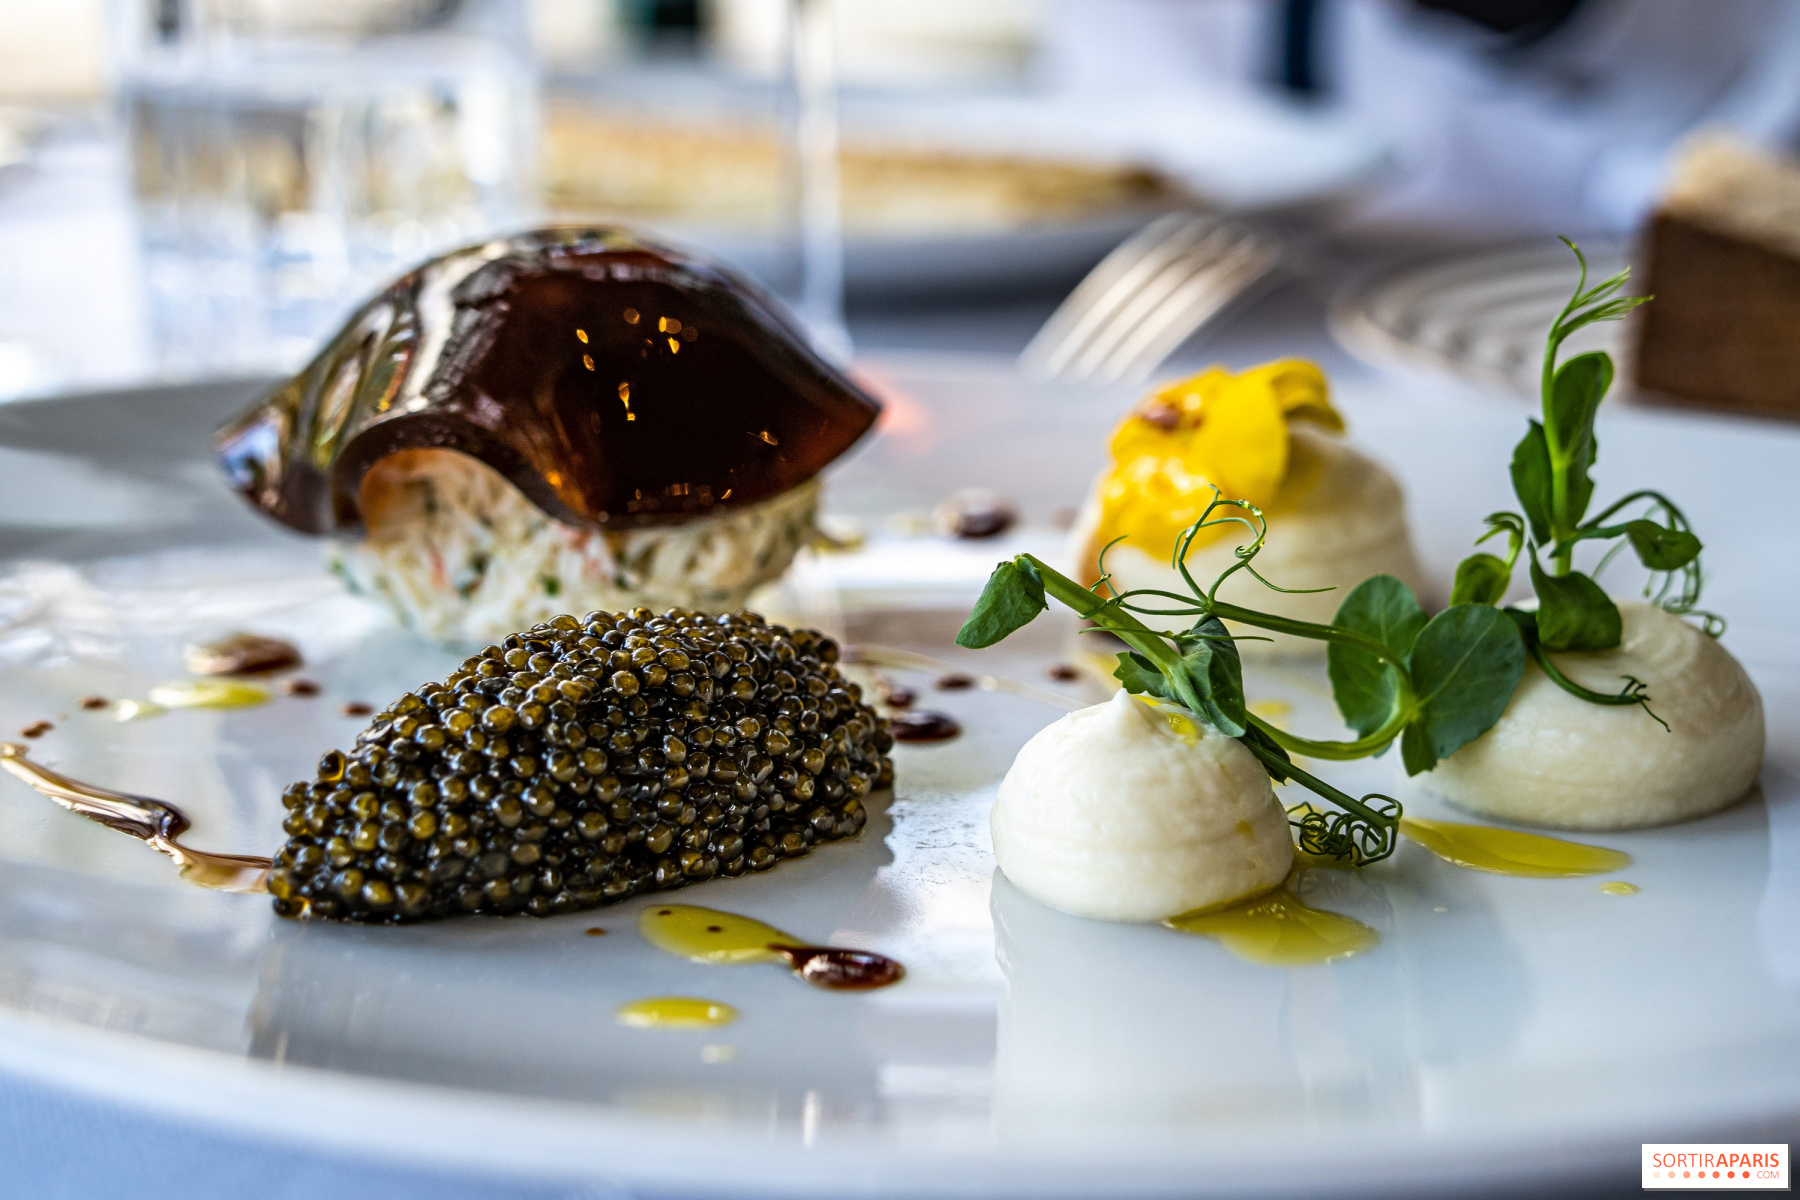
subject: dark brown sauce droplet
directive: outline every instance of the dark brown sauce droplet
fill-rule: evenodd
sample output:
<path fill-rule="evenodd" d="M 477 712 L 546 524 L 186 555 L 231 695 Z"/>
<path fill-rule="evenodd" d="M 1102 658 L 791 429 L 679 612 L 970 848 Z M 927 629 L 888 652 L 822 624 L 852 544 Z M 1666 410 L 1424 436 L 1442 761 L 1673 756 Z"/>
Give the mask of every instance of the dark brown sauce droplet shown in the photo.
<path fill-rule="evenodd" d="M 916 695 L 912 690 L 902 687 L 891 687 L 881 696 L 884 702 L 889 708 L 902 709 L 910 707 L 916 701 Z"/>
<path fill-rule="evenodd" d="M 1065 663 L 1057 663 L 1047 668 L 1046 674 L 1053 680 L 1061 682 L 1068 682 L 1077 680 L 1080 676 L 1079 668 Z"/>
<path fill-rule="evenodd" d="M 1172 431 L 1180 425 L 1181 411 L 1170 404 L 1158 402 L 1148 406 L 1136 414 L 1139 418 L 1164 431 Z"/>
<path fill-rule="evenodd" d="M 243 675 L 266 674 L 300 665 L 302 658 L 298 648 L 283 640 L 249 633 L 236 633 L 214 642 L 188 647 L 186 654 L 187 667 L 195 675 Z"/>
<path fill-rule="evenodd" d="M 1018 520 L 1018 510 L 1007 497 L 987 489 L 968 489 L 953 494 L 940 505 L 934 514 L 934 520 L 941 533 L 961 539 L 974 540 L 994 537 L 1011 528 Z"/>
<path fill-rule="evenodd" d="M 267 857 L 218 854 L 195 850 L 182 845 L 177 838 L 190 826 L 183 812 L 164 801 L 98 788 L 64 776 L 28 759 L 24 746 L 9 743 L 0 746 L 0 767 L 63 807 L 114 830 L 139 839 L 173 859 L 179 865 L 182 878 L 199 886 L 234 892 L 265 892 L 266 878 L 272 863 Z"/>
<path fill-rule="evenodd" d="M 364 702 L 354 701 L 343 704 L 340 711 L 346 717 L 364 717 L 372 714 L 374 710 L 372 706 Z"/>
<path fill-rule="evenodd" d="M 770 949 L 781 955 L 800 978 L 814 986 L 830 990 L 870 990 L 891 985 L 903 978 L 905 969 L 898 961 L 872 952 L 831 947 L 770 944 Z"/>
<path fill-rule="evenodd" d="M 319 695 L 321 691 L 320 685 L 310 680 L 298 678 L 283 680 L 282 689 L 285 694 L 297 697 L 313 697 Z"/>
<path fill-rule="evenodd" d="M 604 927 L 590 927 L 585 930 L 585 936 L 595 937 L 606 935 L 607 931 Z"/>
<path fill-rule="evenodd" d="M 897 713 L 888 718 L 890 730 L 896 741 L 909 742 L 948 740 L 961 734 L 961 726 L 952 718 L 945 714 L 928 710 Z"/>
<path fill-rule="evenodd" d="M 975 686 L 976 680 L 969 675 L 958 673 L 950 673 L 939 677 L 936 682 L 936 687 L 941 690 L 966 690 Z"/>
<path fill-rule="evenodd" d="M 85 710 L 97 710 L 106 708 L 110 702 L 104 697 L 90 694 L 79 701 L 79 707 Z"/>
<path fill-rule="evenodd" d="M 30 739 L 36 739 L 53 730 L 54 726 L 49 720 L 39 720 L 21 729 L 21 735 Z"/>

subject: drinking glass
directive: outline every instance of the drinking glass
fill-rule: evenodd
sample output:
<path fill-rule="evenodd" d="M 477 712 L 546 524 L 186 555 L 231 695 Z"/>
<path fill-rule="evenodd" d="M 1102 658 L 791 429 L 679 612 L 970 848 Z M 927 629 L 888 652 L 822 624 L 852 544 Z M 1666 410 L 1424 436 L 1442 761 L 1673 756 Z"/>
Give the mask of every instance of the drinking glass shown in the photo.
<path fill-rule="evenodd" d="M 117 56 L 154 345 L 164 374 L 286 370 L 300 363 L 366 293 L 427 256 L 523 223 L 535 207 L 536 91 L 523 0 L 124 0 Z"/>

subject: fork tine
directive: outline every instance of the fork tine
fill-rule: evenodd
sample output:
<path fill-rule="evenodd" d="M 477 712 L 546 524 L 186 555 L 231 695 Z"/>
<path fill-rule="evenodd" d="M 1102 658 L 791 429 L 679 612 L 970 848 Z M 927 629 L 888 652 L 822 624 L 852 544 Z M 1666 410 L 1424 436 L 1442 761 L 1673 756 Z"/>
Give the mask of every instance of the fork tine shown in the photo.
<path fill-rule="evenodd" d="M 1108 382 L 1123 379 L 1144 380 L 1197 329 L 1274 268 L 1280 256 L 1273 245 L 1253 236 L 1234 246 L 1226 256 L 1193 275 L 1149 317 L 1132 330 L 1094 374 Z"/>
<path fill-rule="evenodd" d="M 1178 261 L 1197 239 L 1205 238 L 1205 226 L 1193 221 L 1184 221 L 1167 227 L 1156 241 L 1147 238 L 1118 259 L 1112 268 L 1096 280 L 1097 285 L 1084 297 L 1071 297 L 1068 319 L 1058 331 L 1059 339 L 1048 347 L 1041 360 L 1043 368 L 1053 374 L 1067 371 L 1071 362 L 1113 320 L 1117 311 L 1134 297 L 1148 281 L 1154 280 L 1171 262 Z M 1077 308 L 1075 300 L 1086 306 Z"/>
<path fill-rule="evenodd" d="M 1134 293 L 1119 300 L 1105 316 L 1105 323 L 1088 341 L 1079 354 L 1065 368 L 1065 373 L 1074 378 L 1091 378 L 1140 324 L 1147 320 L 1195 274 L 1206 270 L 1222 256 L 1229 253 L 1237 235 L 1227 227 L 1208 230 L 1199 240 L 1143 281 Z"/>
<path fill-rule="evenodd" d="M 1111 251 L 1066 298 L 1019 356 L 1021 369 L 1048 377 L 1056 375 L 1087 341 L 1136 290 L 1144 279 L 1153 275 L 1212 226 L 1215 219 L 1172 212 L 1154 220 Z"/>

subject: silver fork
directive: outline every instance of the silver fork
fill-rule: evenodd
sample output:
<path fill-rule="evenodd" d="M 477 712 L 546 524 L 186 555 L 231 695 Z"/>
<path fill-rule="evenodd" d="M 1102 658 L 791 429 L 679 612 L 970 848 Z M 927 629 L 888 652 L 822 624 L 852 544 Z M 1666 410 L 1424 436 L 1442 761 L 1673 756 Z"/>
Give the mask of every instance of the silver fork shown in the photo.
<path fill-rule="evenodd" d="M 1184 340 L 1270 272 L 1281 258 L 1280 246 L 1268 236 L 1221 216 L 1172 212 L 1154 220 L 1110 252 L 1065 299 L 1019 356 L 1020 370 L 1035 378 L 1106 382 L 1145 379 Z"/>

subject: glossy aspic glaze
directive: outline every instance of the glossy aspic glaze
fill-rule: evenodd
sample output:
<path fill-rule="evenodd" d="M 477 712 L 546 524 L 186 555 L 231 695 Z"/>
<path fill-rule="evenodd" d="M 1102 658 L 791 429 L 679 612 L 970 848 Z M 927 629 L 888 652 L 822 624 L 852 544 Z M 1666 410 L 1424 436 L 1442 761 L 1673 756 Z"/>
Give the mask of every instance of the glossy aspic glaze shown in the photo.
<path fill-rule="evenodd" d="M 668 524 L 769 499 L 813 477 L 872 427 L 880 406 L 843 374 L 816 356 L 765 296 L 717 266 L 618 228 L 543 229 L 445 254 L 401 278 L 362 308 L 302 373 L 220 431 L 218 459 L 235 486 L 257 507 L 295 530 L 318 535 L 360 530 L 359 489 L 371 465 L 400 449 L 438 448 L 464 452 L 498 471 L 551 517 L 572 525 L 607 528 Z"/>

